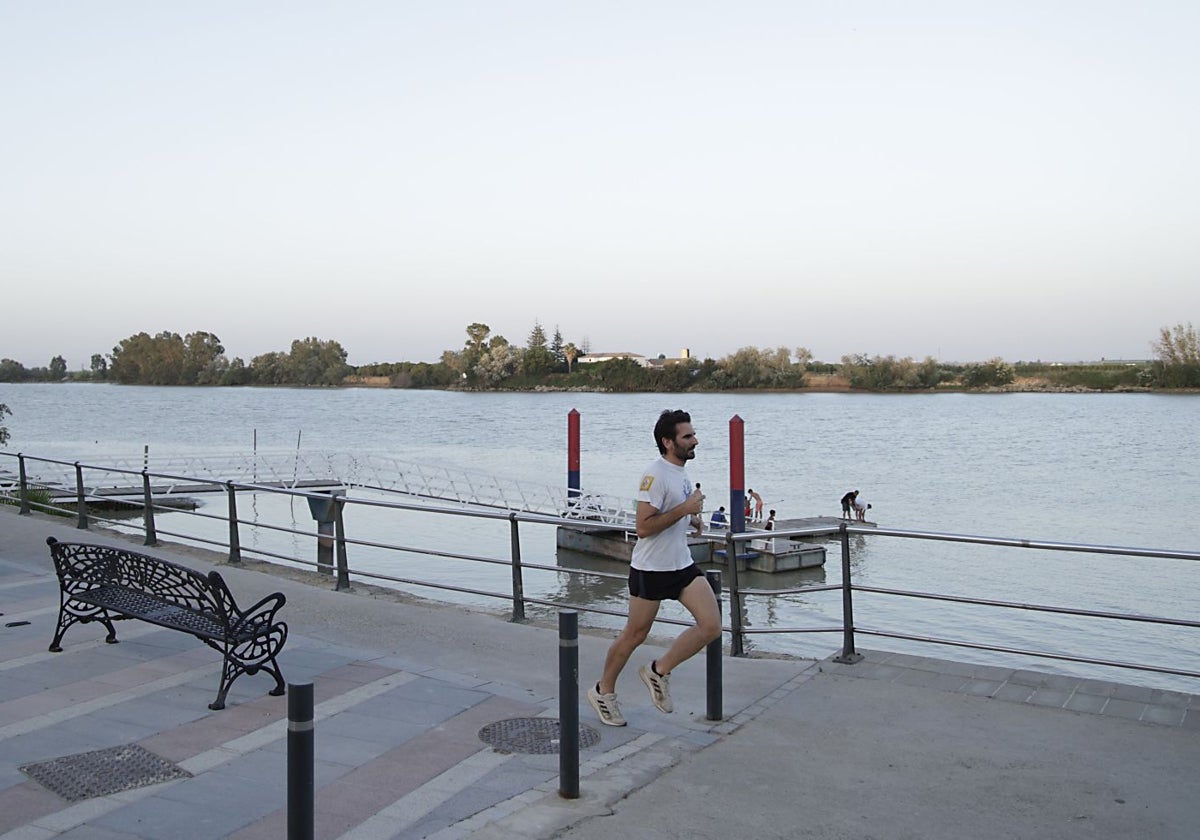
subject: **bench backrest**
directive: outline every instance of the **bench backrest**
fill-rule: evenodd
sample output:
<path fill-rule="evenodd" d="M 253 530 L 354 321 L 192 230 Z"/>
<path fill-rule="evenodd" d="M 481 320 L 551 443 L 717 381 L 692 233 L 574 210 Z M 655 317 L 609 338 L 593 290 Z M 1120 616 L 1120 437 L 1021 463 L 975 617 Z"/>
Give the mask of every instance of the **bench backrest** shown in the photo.
<path fill-rule="evenodd" d="M 227 626 L 231 614 L 237 612 L 227 588 L 217 575 L 216 581 L 186 567 L 161 559 L 117 548 L 92 544 L 59 542 L 53 538 L 47 538 L 59 580 L 65 591 L 82 584 L 86 589 L 113 585 L 142 592 L 179 606 L 211 615 Z"/>

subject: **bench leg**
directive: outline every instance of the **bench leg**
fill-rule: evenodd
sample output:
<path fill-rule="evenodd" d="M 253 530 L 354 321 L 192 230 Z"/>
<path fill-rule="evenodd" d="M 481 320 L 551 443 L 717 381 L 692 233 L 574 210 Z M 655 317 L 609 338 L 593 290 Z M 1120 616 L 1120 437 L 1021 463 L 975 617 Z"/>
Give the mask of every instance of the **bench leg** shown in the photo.
<path fill-rule="evenodd" d="M 274 656 L 269 658 L 269 663 L 263 663 L 260 668 L 275 677 L 276 684 L 275 688 L 268 693 L 272 696 L 282 696 L 286 694 L 286 687 L 279 668 Z"/>
<path fill-rule="evenodd" d="M 214 702 L 209 704 L 210 710 L 224 710 L 226 696 L 233 682 L 245 670 L 234 661 L 229 652 L 225 652 L 221 679 L 217 696 Z"/>
<path fill-rule="evenodd" d="M 61 641 L 67 629 L 76 623 L 88 623 L 92 621 L 97 621 L 103 624 L 108 631 L 105 641 L 109 644 L 118 643 L 115 627 L 105 612 L 89 605 L 81 605 L 73 611 L 69 600 L 61 604 L 57 627 L 53 640 L 48 650 L 56 653 L 62 651 Z M 91 612 L 95 614 L 81 614 L 80 612 Z"/>
<path fill-rule="evenodd" d="M 217 698 L 208 705 L 215 712 L 224 708 L 224 701 L 234 680 L 246 673 L 252 675 L 264 670 L 275 678 L 275 688 L 270 691 L 271 697 L 280 697 L 287 693 L 287 687 L 283 682 L 283 674 L 275 657 L 287 639 L 288 631 L 286 623 L 272 626 L 270 634 L 239 643 L 219 644 L 206 640 L 206 644 L 219 650 L 224 659 L 221 669 L 221 688 L 217 690 Z"/>

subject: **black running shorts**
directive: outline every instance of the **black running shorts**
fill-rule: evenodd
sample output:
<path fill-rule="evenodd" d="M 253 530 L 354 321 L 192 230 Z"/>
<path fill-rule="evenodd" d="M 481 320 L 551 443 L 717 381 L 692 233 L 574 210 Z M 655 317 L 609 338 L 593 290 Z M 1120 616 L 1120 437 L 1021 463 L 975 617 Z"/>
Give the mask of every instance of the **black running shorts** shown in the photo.
<path fill-rule="evenodd" d="M 678 600 L 684 589 L 697 577 L 702 577 L 703 573 L 695 563 L 681 570 L 666 572 L 642 571 L 631 567 L 629 575 L 629 589 L 632 596 L 648 600 Z"/>

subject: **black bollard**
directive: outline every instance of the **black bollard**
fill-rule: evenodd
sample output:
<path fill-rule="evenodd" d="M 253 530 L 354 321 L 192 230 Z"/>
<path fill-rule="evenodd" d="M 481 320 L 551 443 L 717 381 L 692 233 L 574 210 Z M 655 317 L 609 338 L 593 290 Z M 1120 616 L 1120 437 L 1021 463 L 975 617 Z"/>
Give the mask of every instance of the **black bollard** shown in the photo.
<path fill-rule="evenodd" d="M 579 711 L 578 688 L 578 642 L 577 611 L 561 611 L 559 615 L 560 731 L 560 796 L 569 799 L 579 798 Z"/>
<path fill-rule="evenodd" d="M 314 840 L 314 700 L 312 683 L 288 684 L 288 726 L 287 745 L 288 813 L 287 840 Z"/>
<path fill-rule="evenodd" d="M 723 720 L 723 671 L 722 638 L 719 637 L 707 645 L 706 652 L 707 709 L 706 718 L 711 721 Z M 721 572 L 716 570 L 706 571 L 706 578 L 716 597 L 719 616 L 721 611 Z"/>

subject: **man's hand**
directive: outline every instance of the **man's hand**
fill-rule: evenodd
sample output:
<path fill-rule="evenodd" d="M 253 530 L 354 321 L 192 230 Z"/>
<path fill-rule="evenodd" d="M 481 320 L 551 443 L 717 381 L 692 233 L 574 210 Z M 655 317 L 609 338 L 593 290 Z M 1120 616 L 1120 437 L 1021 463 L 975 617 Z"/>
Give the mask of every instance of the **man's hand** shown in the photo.
<path fill-rule="evenodd" d="M 705 495 L 698 489 L 693 491 L 689 497 L 683 504 L 683 510 L 686 514 L 695 516 L 702 513 Z"/>

